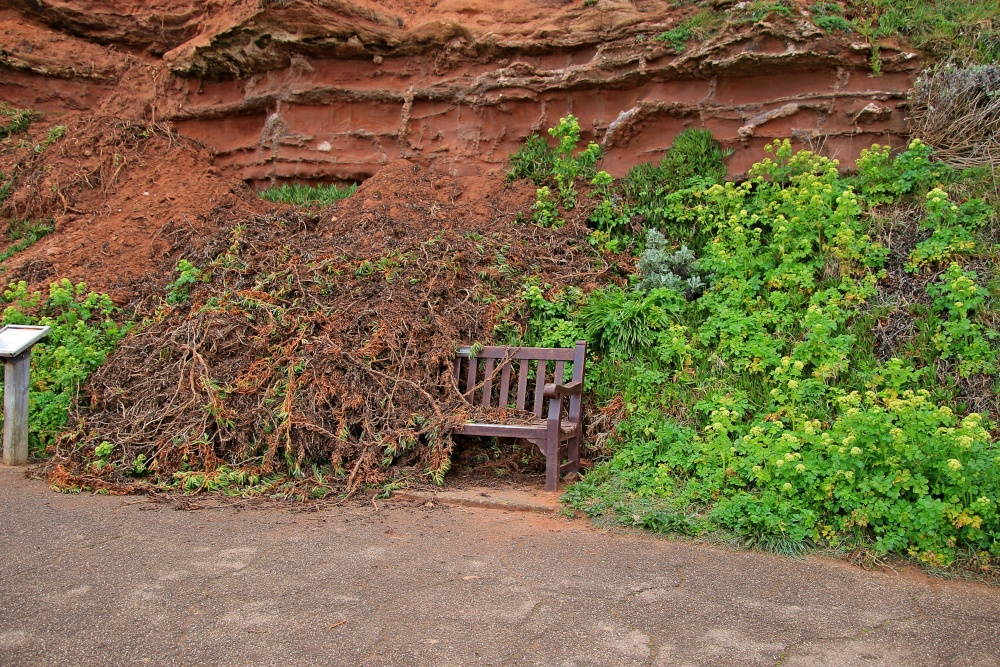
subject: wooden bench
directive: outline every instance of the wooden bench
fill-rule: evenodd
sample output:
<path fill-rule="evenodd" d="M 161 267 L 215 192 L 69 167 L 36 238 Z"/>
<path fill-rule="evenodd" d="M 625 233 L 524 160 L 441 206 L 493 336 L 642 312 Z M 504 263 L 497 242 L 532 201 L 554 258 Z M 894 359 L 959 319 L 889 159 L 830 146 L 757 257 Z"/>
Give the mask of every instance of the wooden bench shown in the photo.
<path fill-rule="evenodd" d="M 533 412 L 536 423 L 514 423 L 522 420 L 511 419 L 511 423 L 490 423 L 470 422 L 455 430 L 454 434 L 527 439 L 537 445 L 546 458 L 546 491 L 556 491 L 561 472 L 579 473 L 579 455 L 583 432 L 582 421 L 582 396 L 586 347 L 586 341 L 578 341 L 574 348 L 543 348 L 488 346 L 473 354 L 471 347 L 460 348 L 455 355 L 454 375 L 456 384 L 468 403 L 485 407 Z M 567 462 L 560 465 L 559 450 L 563 442 L 567 443 Z M 570 373 L 571 381 L 565 382 L 566 373 Z M 568 406 L 564 406 L 564 398 L 568 398 Z"/>

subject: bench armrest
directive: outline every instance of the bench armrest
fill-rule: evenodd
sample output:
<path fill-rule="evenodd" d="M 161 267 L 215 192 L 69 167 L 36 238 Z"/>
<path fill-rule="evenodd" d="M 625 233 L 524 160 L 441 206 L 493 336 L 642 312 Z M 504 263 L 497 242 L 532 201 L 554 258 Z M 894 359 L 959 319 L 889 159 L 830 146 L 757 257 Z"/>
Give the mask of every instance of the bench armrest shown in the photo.
<path fill-rule="evenodd" d="M 552 398 L 569 396 L 582 393 L 583 385 L 583 381 L 577 381 L 564 384 L 548 383 L 544 385 L 543 393 L 546 398 Z"/>

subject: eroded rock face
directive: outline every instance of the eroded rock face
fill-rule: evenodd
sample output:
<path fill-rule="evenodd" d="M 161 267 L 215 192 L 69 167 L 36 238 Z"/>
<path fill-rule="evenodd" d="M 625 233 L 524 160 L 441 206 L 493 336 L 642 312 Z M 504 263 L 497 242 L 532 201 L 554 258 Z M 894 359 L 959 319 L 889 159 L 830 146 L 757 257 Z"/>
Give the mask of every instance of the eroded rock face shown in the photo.
<path fill-rule="evenodd" d="M 92 105 L 136 59 L 163 71 L 157 100 L 148 108 L 215 152 L 217 165 L 244 179 L 359 180 L 401 156 L 456 174 L 498 169 L 526 135 L 545 130 L 570 112 L 579 118 L 586 139 L 598 141 L 607 152 L 601 166 L 619 177 L 636 163 L 658 159 L 685 126 L 706 127 L 735 152 L 728 164 L 737 174 L 762 157 L 765 142 L 786 137 L 849 162 L 873 142 L 900 144 L 906 131 L 906 96 L 921 62 L 916 55 L 882 44 L 882 77 L 871 77 L 868 45 L 826 35 L 806 21 L 781 20 L 728 28 L 708 42 L 677 56 L 654 37 L 682 20 L 686 14 L 664 2 L 604 0 L 586 8 L 579 2 L 444 0 L 439 2 L 316 0 L 102 2 L 98 0 L 7 0 L 17 9 L 0 14 L 0 29 L 10 42 L 0 53 L 0 97 L 52 111 Z"/>

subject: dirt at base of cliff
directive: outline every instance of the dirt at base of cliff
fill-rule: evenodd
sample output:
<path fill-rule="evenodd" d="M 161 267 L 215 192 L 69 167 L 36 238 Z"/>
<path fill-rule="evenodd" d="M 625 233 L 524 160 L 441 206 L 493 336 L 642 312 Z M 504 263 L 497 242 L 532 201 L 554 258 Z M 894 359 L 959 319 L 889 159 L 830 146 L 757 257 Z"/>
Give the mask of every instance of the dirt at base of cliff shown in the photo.
<path fill-rule="evenodd" d="M 200 247 L 229 221 L 274 208 L 257 197 L 247 185 L 220 175 L 206 150 L 179 136 L 169 124 L 99 113 L 43 116 L 35 119 L 27 132 L 0 139 L 0 170 L 10 191 L 0 210 L 7 227 L 42 224 L 52 228 L 52 232 L 2 263 L 3 282 L 23 280 L 40 289 L 53 280 L 66 278 L 109 294 L 122 305 L 162 292 L 180 257 Z M 18 241 L 6 235 L 0 250 L 11 249 Z"/>

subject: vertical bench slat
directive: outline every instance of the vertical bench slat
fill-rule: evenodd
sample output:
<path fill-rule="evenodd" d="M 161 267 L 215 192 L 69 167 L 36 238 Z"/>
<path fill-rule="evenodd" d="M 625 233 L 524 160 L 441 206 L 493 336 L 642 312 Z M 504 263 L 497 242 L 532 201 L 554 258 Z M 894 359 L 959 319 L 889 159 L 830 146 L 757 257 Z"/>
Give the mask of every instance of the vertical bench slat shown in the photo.
<path fill-rule="evenodd" d="M 454 376 L 454 380 L 457 388 L 459 386 L 461 374 L 461 367 L 462 357 L 458 355 L 455 360 L 454 369 L 453 368 Z"/>
<path fill-rule="evenodd" d="M 492 399 L 493 380 L 494 360 L 493 358 L 487 358 L 484 369 L 484 379 L 482 399 L 482 405 L 487 408 L 491 407 Z"/>
<path fill-rule="evenodd" d="M 504 360 L 501 370 L 500 387 L 500 391 L 498 407 L 505 409 L 508 407 L 511 370 L 511 364 L 510 360 Z"/>
<path fill-rule="evenodd" d="M 519 363 L 518 380 L 518 387 L 516 401 L 516 409 L 520 410 L 524 410 L 527 390 L 528 375 L 529 369 L 528 367 L 529 363 L 527 359 L 521 359 Z"/>
<path fill-rule="evenodd" d="M 473 400 L 473 396 L 476 383 L 477 369 L 477 358 L 470 355 L 467 376 L 467 381 L 465 395 L 466 400 L 471 403 Z"/>
<path fill-rule="evenodd" d="M 533 412 L 537 417 L 541 418 L 543 409 L 544 400 L 544 385 L 546 381 L 546 375 L 548 363 L 546 360 L 539 360 L 536 375 L 536 380 L 534 396 Z"/>
<path fill-rule="evenodd" d="M 555 383 L 560 384 L 564 382 L 564 377 L 565 361 L 556 361 L 554 370 L 553 381 Z"/>

